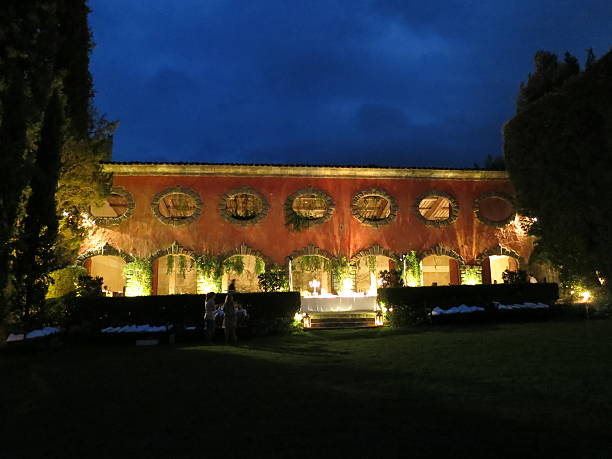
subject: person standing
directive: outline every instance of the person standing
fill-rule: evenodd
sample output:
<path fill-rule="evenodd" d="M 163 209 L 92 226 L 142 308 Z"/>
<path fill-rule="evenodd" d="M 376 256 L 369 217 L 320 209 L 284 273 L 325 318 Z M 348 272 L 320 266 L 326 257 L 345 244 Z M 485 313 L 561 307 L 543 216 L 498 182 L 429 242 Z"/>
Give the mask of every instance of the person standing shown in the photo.
<path fill-rule="evenodd" d="M 237 341 L 236 328 L 237 324 L 236 315 L 232 294 L 228 293 L 225 300 L 223 308 L 224 314 L 224 319 L 223 323 L 225 331 L 225 343 L 235 344 Z"/>
<path fill-rule="evenodd" d="M 216 294 L 213 292 L 209 292 L 206 296 L 205 308 L 205 312 L 204 319 L 206 327 L 205 334 L 207 344 L 211 344 L 214 337 L 216 326 L 215 317 L 216 313 L 216 309 L 215 298 Z"/>
<path fill-rule="evenodd" d="M 231 281 L 229 285 L 227 290 L 228 292 L 228 294 L 235 293 L 236 291 L 236 287 L 235 285 L 236 279 L 231 279 Z"/>

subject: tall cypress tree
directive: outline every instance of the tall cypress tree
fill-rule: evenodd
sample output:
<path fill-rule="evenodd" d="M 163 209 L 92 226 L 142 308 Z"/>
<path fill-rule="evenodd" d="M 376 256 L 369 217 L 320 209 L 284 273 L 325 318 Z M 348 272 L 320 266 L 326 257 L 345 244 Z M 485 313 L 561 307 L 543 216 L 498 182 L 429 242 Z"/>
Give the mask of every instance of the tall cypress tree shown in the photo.
<path fill-rule="evenodd" d="M 524 215 L 538 217 L 532 228 L 532 234 L 538 237 L 536 251 L 559 267 L 562 280 L 569 284 L 580 282 L 596 287 L 602 278 L 606 280 L 605 287 L 612 294 L 612 261 L 608 255 L 612 250 L 612 201 L 608 198 L 612 184 L 612 51 L 597 61 L 592 61 L 583 73 L 575 74 L 571 68 L 559 80 L 558 84 L 551 86 L 530 102 L 518 108 L 518 114 L 504 126 L 504 148 L 507 167 Z M 566 65 L 575 69 L 575 65 L 566 59 Z"/>
<path fill-rule="evenodd" d="M 0 328 L 10 310 L 26 318 L 42 306 L 47 286 L 48 274 L 55 267 L 69 263 L 84 235 L 80 215 L 85 200 L 98 200 L 107 187 L 108 178 L 102 174 L 100 160 L 110 158 L 110 139 L 114 125 L 96 117 L 92 106 L 93 88 L 88 66 L 92 43 L 87 18 L 89 11 L 86 0 L 4 0 L 0 12 L 0 167 L 8 173 L 0 188 Z"/>

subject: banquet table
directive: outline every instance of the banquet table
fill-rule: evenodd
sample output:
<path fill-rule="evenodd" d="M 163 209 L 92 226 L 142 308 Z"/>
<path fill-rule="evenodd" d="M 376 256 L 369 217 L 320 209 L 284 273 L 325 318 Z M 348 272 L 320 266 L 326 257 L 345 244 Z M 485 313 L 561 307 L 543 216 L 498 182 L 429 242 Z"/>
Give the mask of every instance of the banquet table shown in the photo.
<path fill-rule="evenodd" d="M 362 311 L 375 311 L 377 307 L 376 296 L 323 296 L 301 297 L 301 312 L 339 312 Z"/>

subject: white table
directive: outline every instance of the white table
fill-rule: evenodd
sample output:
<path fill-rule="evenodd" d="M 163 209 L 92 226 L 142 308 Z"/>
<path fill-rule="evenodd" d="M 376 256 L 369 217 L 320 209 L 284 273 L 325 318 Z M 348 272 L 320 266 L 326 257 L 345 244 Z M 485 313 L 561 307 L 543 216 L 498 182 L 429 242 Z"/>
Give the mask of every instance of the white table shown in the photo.
<path fill-rule="evenodd" d="M 357 296 L 353 297 L 335 296 L 315 296 L 311 297 L 301 297 L 301 312 L 338 312 L 361 311 L 376 311 L 376 296 Z"/>

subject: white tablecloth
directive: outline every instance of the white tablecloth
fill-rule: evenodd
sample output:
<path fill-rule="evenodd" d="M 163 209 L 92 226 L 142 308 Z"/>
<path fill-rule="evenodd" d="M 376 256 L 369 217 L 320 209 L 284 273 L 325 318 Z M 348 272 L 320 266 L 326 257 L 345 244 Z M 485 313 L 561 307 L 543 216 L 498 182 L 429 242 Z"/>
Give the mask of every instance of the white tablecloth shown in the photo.
<path fill-rule="evenodd" d="M 301 297 L 301 312 L 337 312 L 360 311 L 376 311 L 376 296 L 359 296 L 355 297 Z"/>

